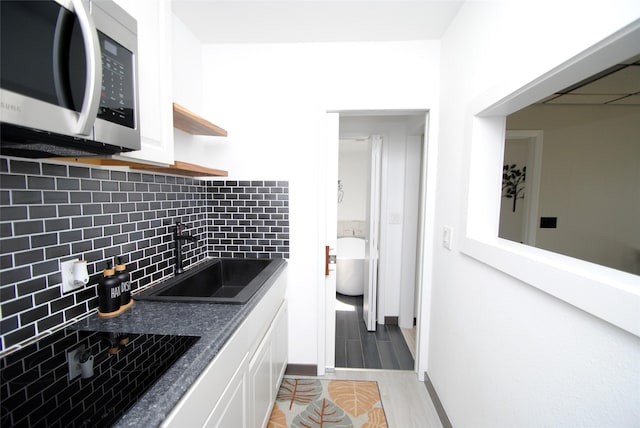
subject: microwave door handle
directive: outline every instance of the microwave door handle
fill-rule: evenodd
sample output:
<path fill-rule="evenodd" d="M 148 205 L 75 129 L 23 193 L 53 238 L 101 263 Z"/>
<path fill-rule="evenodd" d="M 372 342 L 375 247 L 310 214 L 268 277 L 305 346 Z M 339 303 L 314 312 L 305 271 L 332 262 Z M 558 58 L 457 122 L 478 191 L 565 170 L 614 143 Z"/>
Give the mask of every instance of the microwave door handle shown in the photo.
<path fill-rule="evenodd" d="M 71 1 L 79 23 L 84 42 L 87 67 L 87 76 L 82 107 L 79 114 L 76 133 L 87 137 L 91 132 L 98 112 L 102 79 L 102 68 L 99 42 L 94 22 L 83 0 L 73 0 Z"/>
<path fill-rule="evenodd" d="M 71 43 L 71 34 L 73 22 L 71 13 L 67 13 L 65 8 L 60 8 L 56 22 L 53 45 L 53 66 L 54 88 L 59 105 L 68 109 L 74 109 L 72 98 L 71 89 L 68 82 L 69 76 L 69 47 Z"/>

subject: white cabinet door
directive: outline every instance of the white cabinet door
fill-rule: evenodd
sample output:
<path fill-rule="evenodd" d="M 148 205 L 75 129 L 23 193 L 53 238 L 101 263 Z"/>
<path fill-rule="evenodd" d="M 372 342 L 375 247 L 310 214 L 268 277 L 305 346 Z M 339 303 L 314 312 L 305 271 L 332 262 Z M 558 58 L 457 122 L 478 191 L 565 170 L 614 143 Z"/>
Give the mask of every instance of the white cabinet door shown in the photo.
<path fill-rule="evenodd" d="M 263 427 L 267 424 L 286 365 L 287 357 L 287 319 L 286 302 L 284 302 L 272 322 L 263 340 L 259 346 L 249 364 L 248 385 L 248 402 L 249 417 L 248 422 L 254 427 Z"/>
<path fill-rule="evenodd" d="M 216 407 L 209 417 L 204 426 L 208 428 L 250 428 L 247 422 L 246 383 L 247 371 L 246 357 L 236 374 L 229 383 L 228 387 L 218 401 Z"/>
<path fill-rule="evenodd" d="M 120 159 L 162 164 L 172 164 L 174 160 L 172 93 L 172 51 L 172 16 L 170 0 L 115 0 L 118 4 L 136 19 L 138 31 L 138 76 L 141 146 L 141 150 L 113 156 Z"/>
<path fill-rule="evenodd" d="M 253 427 L 263 427 L 272 407 L 274 397 L 272 397 L 271 362 L 271 350 L 272 338 L 268 335 L 261 344 L 249 365 L 249 373 L 248 377 L 249 387 L 249 394 L 248 403 L 250 403 L 249 412 L 249 421 Z"/>
<path fill-rule="evenodd" d="M 278 390 L 286 369 L 288 358 L 288 316 L 287 307 L 285 302 L 282 309 L 274 320 L 272 348 L 272 378 L 273 402 L 275 400 Z"/>

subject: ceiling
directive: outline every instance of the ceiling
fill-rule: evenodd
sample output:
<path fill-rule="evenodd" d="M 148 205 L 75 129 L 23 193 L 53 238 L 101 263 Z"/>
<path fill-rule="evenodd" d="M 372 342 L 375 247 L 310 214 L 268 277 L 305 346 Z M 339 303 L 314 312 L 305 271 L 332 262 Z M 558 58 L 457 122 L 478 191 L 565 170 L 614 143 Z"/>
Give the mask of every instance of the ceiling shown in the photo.
<path fill-rule="evenodd" d="M 464 2 L 456 0 L 338 0 L 283 0 L 279 1 L 259 0 L 172 0 L 173 13 L 204 43 L 289 43 L 334 42 L 397 41 L 439 39 L 455 16 Z"/>
<path fill-rule="evenodd" d="M 540 101 L 541 104 L 556 105 L 640 105 L 640 54 L 616 65 L 579 82 Z"/>
<path fill-rule="evenodd" d="M 456 0 L 226 0 L 172 0 L 172 11 L 194 34 L 203 43 L 285 43 L 345 42 L 428 40 L 440 39 L 464 2 Z M 557 105 L 640 105 L 640 55 L 632 58 L 541 100 L 538 104 Z"/>

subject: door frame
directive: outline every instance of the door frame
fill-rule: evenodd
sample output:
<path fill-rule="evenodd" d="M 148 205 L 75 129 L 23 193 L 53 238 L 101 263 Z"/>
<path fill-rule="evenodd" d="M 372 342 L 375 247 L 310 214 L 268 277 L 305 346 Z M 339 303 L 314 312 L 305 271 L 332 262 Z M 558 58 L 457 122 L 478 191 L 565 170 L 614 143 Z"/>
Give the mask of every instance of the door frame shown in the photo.
<path fill-rule="evenodd" d="M 336 279 L 335 264 L 329 264 L 327 258 L 336 254 L 337 244 L 337 191 L 338 163 L 330 159 L 338 159 L 339 135 L 339 112 L 328 112 L 325 116 L 325 127 L 324 146 L 317 149 L 318 181 L 317 193 L 318 197 L 318 271 L 321 276 L 317 293 L 318 303 L 317 311 L 318 321 L 317 328 L 318 338 L 317 359 L 318 357 L 317 375 L 322 376 L 327 371 L 333 371 L 335 367 L 335 307 Z M 327 202 L 333 199 L 336 203 L 332 204 Z"/>
<path fill-rule="evenodd" d="M 433 257 L 435 240 L 434 225 L 435 214 L 437 165 L 437 116 L 428 108 L 415 109 L 351 110 L 326 110 L 325 139 L 337 134 L 336 143 L 339 139 L 339 114 L 390 115 L 414 114 L 418 111 L 425 114 L 425 135 L 423 145 L 422 163 L 425 169 L 420 190 L 423 210 L 420 220 L 422 251 L 421 257 L 418 261 L 416 269 L 420 284 L 417 296 L 416 354 L 414 370 L 419 381 L 424 381 L 424 375 L 427 370 L 430 336 L 431 301 Z M 335 281 L 331 291 L 326 285 L 324 263 L 324 246 L 327 241 L 325 236 L 326 228 L 327 194 L 335 195 L 335 186 L 330 184 L 331 192 L 325 187 L 328 182 L 326 175 L 329 162 L 334 163 L 337 169 L 337 157 L 330 159 L 323 146 L 317 150 L 318 174 L 318 252 L 318 321 L 317 328 L 319 341 L 317 351 L 318 358 L 317 375 L 323 375 L 328 371 L 333 371 L 335 363 L 335 346 L 327 346 L 327 341 L 335 341 L 335 302 L 331 303 L 331 295 L 335 296 Z M 329 358 L 326 353 L 330 347 L 334 354 Z M 332 322 L 329 318 L 334 318 Z"/>
<path fill-rule="evenodd" d="M 525 196 L 524 201 L 525 207 L 523 223 L 523 242 L 528 245 L 535 246 L 536 240 L 540 185 L 542 159 L 543 141 L 543 130 L 507 130 L 505 134 L 505 148 L 508 140 L 523 140 L 527 141 L 528 152 L 527 159 L 527 175 L 525 183 Z"/>
<path fill-rule="evenodd" d="M 411 181 L 409 177 L 415 174 L 416 170 L 405 167 L 405 182 L 403 224 L 402 262 L 400 284 L 400 298 L 398 324 L 400 328 L 413 328 L 417 313 L 416 305 L 418 293 L 419 275 L 421 271 L 421 265 L 419 261 L 422 254 L 421 250 L 423 231 L 422 227 L 424 220 L 423 213 L 422 182 L 425 174 L 423 161 L 424 145 L 424 136 L 408 136 L 405 157 L 405 166 L 409 164 L 410 158 L 418 161 L 412 166 L 417 168 L 417 180 Z M 406 208 L 412 205 L 414 206 L 415 212 Z M 411 185 L 416 186 L 411 189 Z"/>

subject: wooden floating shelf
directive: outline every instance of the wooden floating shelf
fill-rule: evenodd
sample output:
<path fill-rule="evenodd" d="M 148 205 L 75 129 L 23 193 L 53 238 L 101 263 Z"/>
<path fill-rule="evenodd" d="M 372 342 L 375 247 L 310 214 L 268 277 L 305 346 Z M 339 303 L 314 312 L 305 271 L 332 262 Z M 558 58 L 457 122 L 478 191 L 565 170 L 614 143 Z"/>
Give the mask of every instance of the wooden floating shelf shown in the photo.
<path fill-rule="evenodd" d="M 178 175 L 196 177 L 205 176 L 228 177 L 228 171 L 210 168 L 198 165 L 180 161 L 175 161 L 174 164 L 165 166 L 153 165 L 129 161 L 107 158 L 55 158 L 55 160 L 105 166 L 125 166 L 133 169 L 145 171 L 150 171 Z"/>
<path fill-rule="evenodd" d="M 137 169 L 149 170 L 159 172 L 179 175 L 194 176 L 192 177 L 203 176 L 219 176 L 224 177 L 228 176 L 228 171 L 210 168 L 198 165 L 180 161 L 174 161 L 174 164 L 164 167 L 149 165 L 140 165 Z"/>
<path fill-rule="evenodd" d="M 219 136 L 227 136 L 227 131 L 210 122 L 193 112 L 176 103 L 173 103 L 173 115 L 174 127 L 192 135 Z"/>

